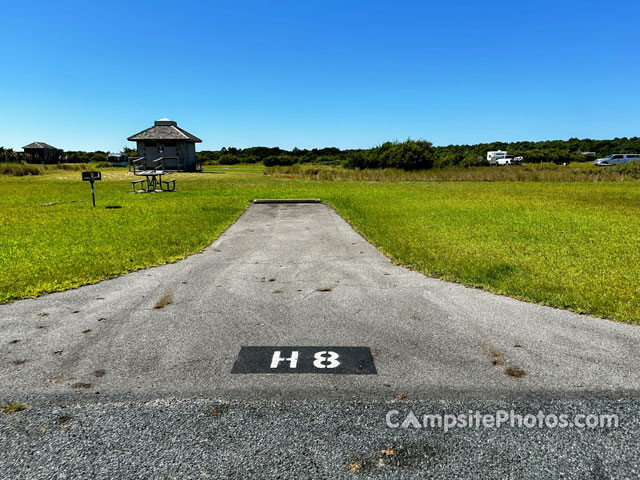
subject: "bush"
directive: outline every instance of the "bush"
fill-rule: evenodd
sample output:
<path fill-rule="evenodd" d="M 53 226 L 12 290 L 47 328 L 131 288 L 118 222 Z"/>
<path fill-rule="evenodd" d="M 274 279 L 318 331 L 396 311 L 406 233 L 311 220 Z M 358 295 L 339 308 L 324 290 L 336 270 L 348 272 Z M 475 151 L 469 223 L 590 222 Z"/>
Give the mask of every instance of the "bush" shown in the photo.
<path fill-rule="evenodd" d="M 22 160 L 20 157 L 24 155 L 13 151 L 13 149 L 8 148 L 0 147 L 0 163 L 8 163 L 21 162 Z"/>
<path fill-rule="evenodd" d="M 20 176 L 39 175 L 42 173 L 41 168 L 35 165 L 31 165 L 19 163 L 0 163 L 0 175 L 13 176 Z"/>
<path fill-rule="evenodd" d="M 81 151 L 69 151 L 65 153 L 66 163 L 79 163 L 100 162 L 104 162 L 106 159 L 107 153 L 102 151 L 89 152 Z"/>
<path fill-rule="evenodd" d="M 45 165 L 47 169 L 59 169 L 64 170 L 75 171 L 88 170 L 89 166 L 85 163 L 60 163 L 58 164 Z"/>
<path fill-rule="evenodd" d="M 265 158 L 264 157 L 263 164 L 268 167 L 271 166 L 290 166 L 297 162 L 297 159 L 295 157 L 283 155 L 276 156 L 272 155 Z"/>
<path fill-rule="evenodd" d="M 221 155 L 218 161 L 220 165 L 234 165 L 240 163 L 240 159 L 235 155 L 231 154 L 224 154 L 222 155 Z"/>
<path fill-rule="evenodd" d="M 342 162 L 342 165 L 349 168 L 393 168 L 405 170 L 428 169 L 433 167 L 434 163 L 434 157 L 431 143 L 423 140 L 413 140 L 409 139 L 404 142 L 387 142 L 375 148 L 368 151 L 364 151 L 354 152 Z"/>

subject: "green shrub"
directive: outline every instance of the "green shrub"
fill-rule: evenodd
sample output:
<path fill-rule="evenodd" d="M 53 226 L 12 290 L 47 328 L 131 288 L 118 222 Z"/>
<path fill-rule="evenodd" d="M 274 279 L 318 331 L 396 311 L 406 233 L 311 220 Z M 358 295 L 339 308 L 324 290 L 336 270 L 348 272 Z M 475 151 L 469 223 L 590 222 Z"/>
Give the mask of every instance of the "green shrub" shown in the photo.
<path fill-rule="evenodd" d="M 0 163 L 0 175 L 11 176 L 17 176 L 40 175 L 42 172 L 40 166 L 17 163 Z"/>
<path fill-rule="evenodd" d="M 265 166 L 290 166 L 297 163 L 297 159 L 293 156 L 281 155 L 277 156 L 273 155 L 264 158 L 263 163 Z"/>
<path fill-rule="evenodd" d="M 409 139 L 404 142 L 387 142 L 371 150 L 354 152 L 343 161 L 342 165 L 349 168 L 368 168 L 372 169 L 381 168 L 393 168 L 405 170 L 430 169 L 434 166 L 434 157 L 431 143 L 423 140 L 413 140 Z"/>
<path fill-rule="evenodd" d="M 234 165 L 240 163 L 240 159 L 235 155 L 231 154 L 225 154 L 219 157 L 219 164 L 222 165 Z"/>
<path fill-rule="evenodd" d="M 89 168 L 86 163 L 60 163 L 58 164 L 54 164 L 48 165 L 44 168 L 51 169 L 58 169 L 62 170 L 75 171 L 88 170 Z"/>

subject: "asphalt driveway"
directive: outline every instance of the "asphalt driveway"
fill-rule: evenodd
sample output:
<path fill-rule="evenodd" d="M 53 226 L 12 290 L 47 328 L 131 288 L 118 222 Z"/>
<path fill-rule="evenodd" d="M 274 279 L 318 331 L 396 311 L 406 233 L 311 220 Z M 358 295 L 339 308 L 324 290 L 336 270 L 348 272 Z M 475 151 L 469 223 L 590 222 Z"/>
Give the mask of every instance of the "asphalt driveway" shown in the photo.
<path fill-rule="evenodd" d="M 399 390 L 415 399 L 431 399 L 463 394 L 487 397 L 509 394 L 636 391 L 640 385 L 640 328 L 532 304 L 441 281 L 395 266 L 325 204 L 252 204 L 237 222 L 203 252 L 176 263 L 133 273 L 94 285 L 0 306 L 0 383 L 6 393 L 62 393 L 76 390 L 118 393 L 213 395 L 229 398 L 338 398 L 379 399 Z M 242 346 L 357 346 L 370 348 L 378 375 L 235 375 L 230 372 Z"/>
<path fill-rule="evenodd" d="M 10 441 L 4 466 L 20 476 L 29 462 L 28 446 L 38 449 L 51 444 L 47 436 L 22 436 L 24 432 L 41 430 L 49 407 L 78 409 L 73 418 L 86 417 L 77 427 L 85 443 L 99 442 L 101 415 L 113 419 L 116 411 L 142 428 L 158 421 L 157 412 L 143 416 L 156 401 L 167 402 L 168 419 L 208 402 L 232 405 L 235 412 L 254 412 L 271 406 L 284 412 L 278 421 L 268 415 L 234 417 L 241 424 L 251 419 L 253 429 L 270 428 L 308 432 L 307 443 L 322 435 L 324 447 L 337 449 L 335 458 L 313 460 L 318 472 L 357 475 L 347 464 L 358 451 L 355 444 L 392 445 L 395 433 L 385 428 L 383 411 L 398 402 L 414 402 L 414 408 L 454 405 L 457 410 L 486 405 L 558 406 L 568 411 L 622 406 L 627 418 L 625 438 L 638 438 L 638 391 L 640 384 L 640 328 L 532 304 L 423 276 L 393 264 L 325 204 L 254 204 L 206 250 L 176 263 L 137 272 L 89 286 L 0 306 L 0 403 L 18 399 L 33 405 L 31 411 L 1 417 L 0 427 Z M 581 475 L 597 467 L 602 475 L 624 476 L 637 468 L 638 458 L 623 448 L 622 438 L 609 431 L 606 442 L 565 469 Z M 539 450 L 541 472 L 558 470 L 563 463 L 562 445 L 575 444 L 576 436 L 540 432 L 505 437 L 495 432 L 493 440 L 506 442 L 504 448 L 527 448 L 559 442 L 555 454 Z M 337 424 L 344 428 L 367 412 L 377 416 L 364 421 L 372 430 L 333 444 L 325 428 L 303 412 L 317 410 L 330 418 L 338 410 L 346 413 Z M 133 475 L 164 475 L 196 479 L 199 474 L 162 467 L 152 451 L 175 454 L 177 446 L 138 445 L 139 464 L 151 470 L 127 470 Z M 84 467 L 73 476 L 123 474 L 115 464 L 112 470 L 100 464 L 100 448 L 93 446 Z M 458 442 L 449 443 L 448 467 L 441 476 L 453 475 L 468 446 L 462 432 Z M 367 475 L 420 475 L 425 464 L 415 461 L 381 470 L 367 470 Z M 283 445 L 282 471 L 306 471 L 308 464 Z M 253 471 L 230 462 L 223 468 L 209 466 L 217 474 L 248 476 Z M 510 473 L 508 460 L 483 466 L 489 474 Z M 257 452 L 249 440 L 244 455 L 266 461 L 270 452 Z M 332 350 L 350 369 L 330 372 Z M 475 452 L 491 449 L 483 438 L 472 440 Z M 247 357 L 238 359 L 242 347 L 260 347 Z M 519 464 L 520 479 L 538 471 Z M 55 472 L 56 455 L 40 464 Z M 350 359 L 347 347 L 359 347 L 357 355 L 371 356 Z M 113 441 L 124 448 L 136 434 Z M 59 454 L 73 452 L 78 446 L 70 442 Z M 263 373 L 231 373 L 256 368 Z M 300 372 L 291 370 L 294 355 Z M 297 418 L 295 426 L 287 423 L 289 417 Z M 345 469 L 336 472 L 333 460 Z"/>

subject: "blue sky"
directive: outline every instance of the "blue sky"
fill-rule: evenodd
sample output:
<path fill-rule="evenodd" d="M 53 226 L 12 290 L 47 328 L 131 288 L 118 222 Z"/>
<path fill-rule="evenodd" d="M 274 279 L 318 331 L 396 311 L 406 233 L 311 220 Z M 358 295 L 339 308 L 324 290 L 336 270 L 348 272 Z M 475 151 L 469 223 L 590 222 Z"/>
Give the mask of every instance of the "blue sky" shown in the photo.
<path fill-rule="evenodd" d="M 204 140 L 199 149 L 257 145 L 308 148 L 330 146 L 345 148 L 370 147 L 390 139 L 423 138 L 437 145 L 518 140 L 566 139 L 571 137 L 608 138 L 640 135 L 640 2 L 636 1 L 404 1 L 245 1 L 45 2 L 0 0 L 0 145 L 17 149 L 32 141 L 43 141 L 68 150 L 120 150 L 129 136 L 151 125 L 154 119 L 168 117 Z"/>

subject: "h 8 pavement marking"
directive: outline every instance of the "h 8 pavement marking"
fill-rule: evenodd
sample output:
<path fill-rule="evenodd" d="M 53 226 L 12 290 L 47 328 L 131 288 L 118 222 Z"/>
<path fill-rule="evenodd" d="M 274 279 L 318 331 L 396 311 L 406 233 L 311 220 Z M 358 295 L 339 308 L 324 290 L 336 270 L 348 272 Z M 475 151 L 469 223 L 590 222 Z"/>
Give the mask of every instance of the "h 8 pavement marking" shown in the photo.
<path fill-rule="evenodd" d="M 355 374 L 377 374 L 374 362 L 369 347 L 343 347 L 295 346 L 288 347 L 282 346 L 243 346 L 240 351 L 231 373 L 236 374 L 258 373 L 267 374 L 278 373 Z"/>

